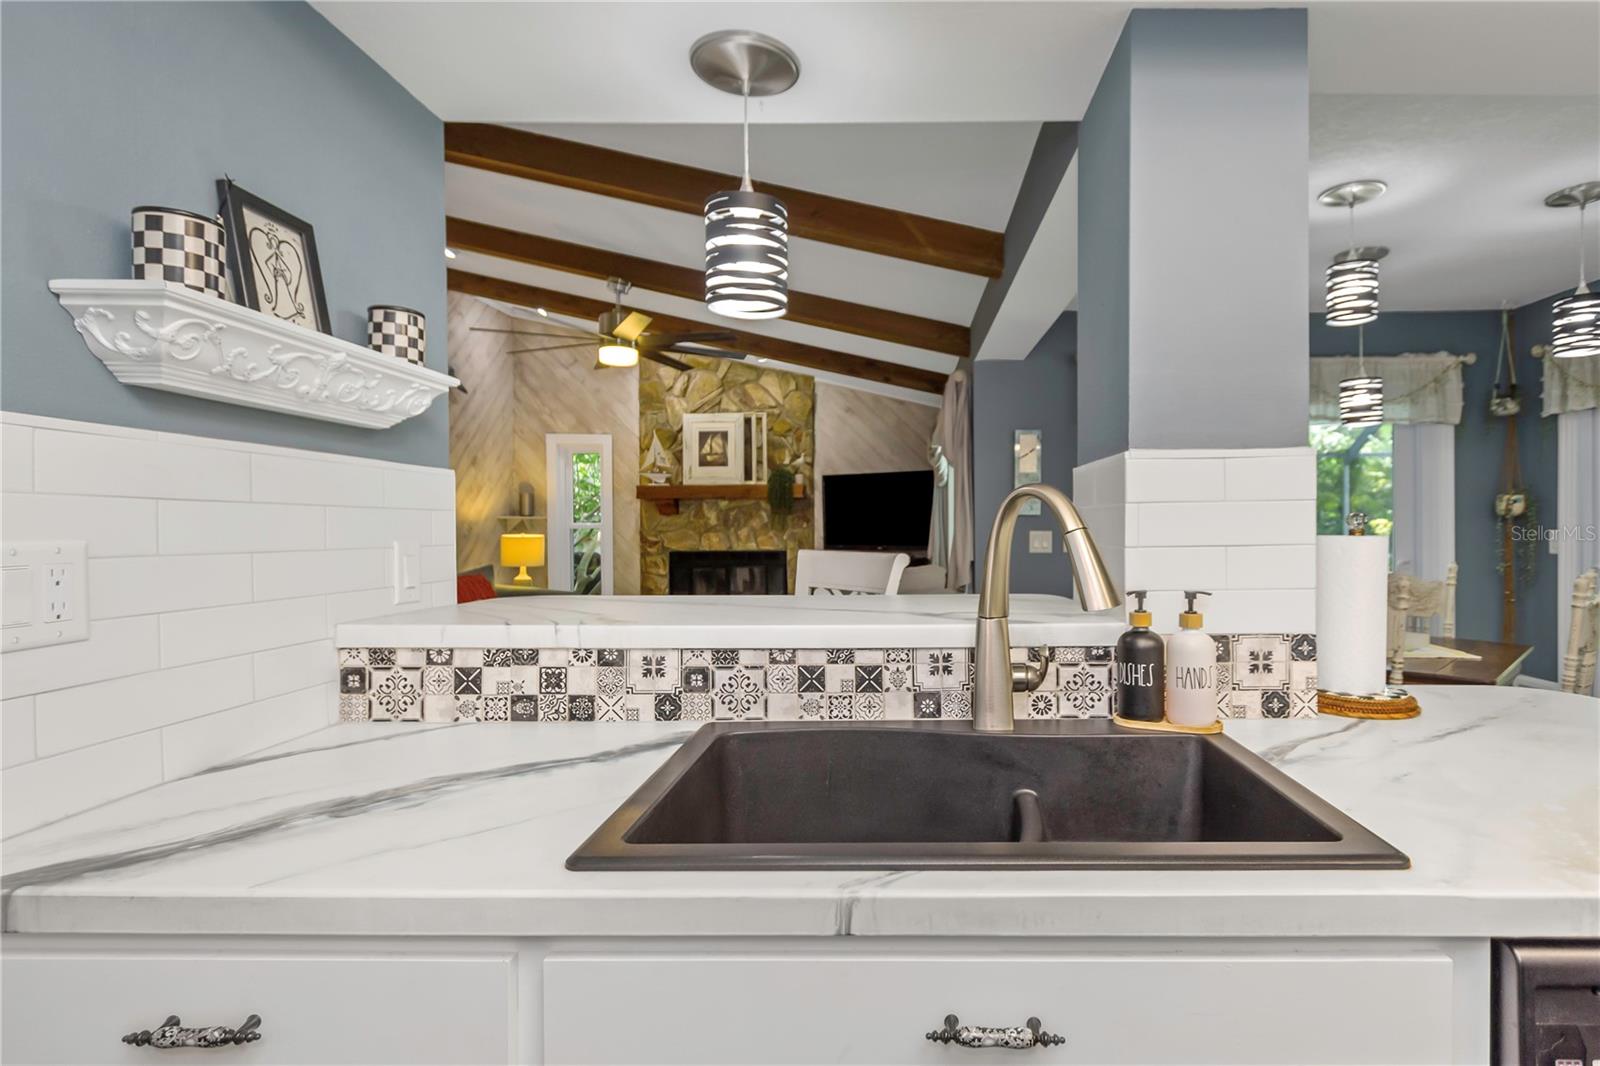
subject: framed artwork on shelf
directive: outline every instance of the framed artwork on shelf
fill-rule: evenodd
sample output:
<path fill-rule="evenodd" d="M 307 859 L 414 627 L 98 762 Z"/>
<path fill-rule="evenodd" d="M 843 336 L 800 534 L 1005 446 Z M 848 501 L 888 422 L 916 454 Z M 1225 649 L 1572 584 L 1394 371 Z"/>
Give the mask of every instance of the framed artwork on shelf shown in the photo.
<path fill-rule="evenodd" d="M 683 480 L 685 484 L 735 484 L 745 481 L 744 445 L 745 441 L 745 416 L 736 414 L 684 414 L 683 419 Z"/>
<path fill-rule="evenodd" d="M 312 226 L 224 178 L 218 182 L 221 212 L 228 232 L 227 247 L 234 272 L 235 290 L 241 303 L 274 318 L 330 334 L 331 328 Z"/>

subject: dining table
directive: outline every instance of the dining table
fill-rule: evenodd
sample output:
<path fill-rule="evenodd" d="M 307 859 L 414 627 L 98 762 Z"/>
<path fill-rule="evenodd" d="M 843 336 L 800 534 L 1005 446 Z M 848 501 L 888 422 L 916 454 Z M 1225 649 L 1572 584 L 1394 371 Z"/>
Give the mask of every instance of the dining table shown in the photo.
<path fill-rule="evenodd" d="M 1432 637 L 1430 645 L 1470 654 L 1476 658 L 1405 656 L 1403 668 L 1403 682 L 1411 684 L 1444 684 L 1511 685 L 1520 673 L 1524 662 L 1533 649 L 1531 645 L 1452 637 Z"/>

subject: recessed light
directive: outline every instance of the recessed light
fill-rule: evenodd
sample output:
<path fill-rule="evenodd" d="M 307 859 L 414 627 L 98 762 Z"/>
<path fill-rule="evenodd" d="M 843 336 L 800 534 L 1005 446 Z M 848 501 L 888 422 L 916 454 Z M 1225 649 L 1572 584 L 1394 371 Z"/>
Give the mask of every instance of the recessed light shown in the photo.
<path fill-rule="evenodd" d="M 540 307 L 536 309 L 537 314 L 543 317 L 548 317 L 548 312 L 544 308 Z"/>
<path fill-rule="evenodd" d="M 444 255 L 447 260 L 453 260 L 457 258 L 457 254 L 453 249 L 446 247 L 444 250 Z"/>

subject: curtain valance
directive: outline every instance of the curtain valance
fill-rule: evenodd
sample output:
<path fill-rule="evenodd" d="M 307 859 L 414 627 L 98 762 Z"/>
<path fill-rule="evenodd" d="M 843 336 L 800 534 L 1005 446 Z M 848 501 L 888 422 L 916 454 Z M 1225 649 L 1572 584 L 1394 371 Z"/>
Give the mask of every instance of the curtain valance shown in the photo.
<path fill-rule="evenodd" d="M 1454 425 L 1460 424 L 1463 404 L 1462 356 L 1440 352 L 1431 354 L 1406 354 L 1391 356 L 1366 357 L 1363 364 L 1366 375 L 1382 377 L 1384 422 L 1400 424 L 1440 423 Z M 1358 376 L 1358 359 L 1354 355 L 1311 358 L 1311 419 L 1321 421 L 1338 421 L 1338 389 L 1341 380 Z"/>
<path fill-rule="evenodd" d="M 1548 416 L 1600 408 L 1600 356 L 1556 359 L 1550 356 L 1546 347 L 1542 356 L 1543 372 L 1543 416 Z"/>

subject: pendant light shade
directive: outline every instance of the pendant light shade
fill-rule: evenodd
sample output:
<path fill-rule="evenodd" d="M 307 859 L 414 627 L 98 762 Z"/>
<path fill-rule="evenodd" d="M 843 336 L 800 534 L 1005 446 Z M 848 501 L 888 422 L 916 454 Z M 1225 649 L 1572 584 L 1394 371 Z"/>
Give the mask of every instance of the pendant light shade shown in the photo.
<path fill-rule="evenodd" d="M 1337 260 L 1326 269 L 1325 321 L 1329 326 L 1342 327 L 1362 325 L 1376 320 L 1379 309 L 1379 263 L 1377 259 L 1354 258 Z"/>
<path fill-rule="evenodd" d="M 1578 210 L 1579 245 L 1578 283 L 1573 294 L 1555 301 L 1553 309 L 1550 355 L 1556 358 L 1577 358 L 1600 355 L 1600 295 L 1590 291 L 1587 284 L 1585 211 L 1588 205 L 1600 199 L 1600 182 L 1588 182 L 1558 190 L 1545 199 L 1546 206 L 1563 208 L 1576 206 Z"/>
<path fill-rule="evenodd" d="M 739 189 L 714 193 L 705 202 L 705 303 L 714 314 L 740 319 L 771 319 L 785 316 L 788 306 L 789 235 L 787 207 L 774 196 L 754 191 L 750 175 L 749 98 L 781 94 L 794 85 L 801 73 L 797 56 L 779 40 L 752 31 L 726 30 L 708 34 L 695 42 L 690 51 L 690 63 L 696 74 L 711 87 L 742 97 L 743 175 Z"/>
<path fill-rule="evenodd" d="M 1383 382 L 1381 377 L 1361 376 L 1342 380 L 1339 385 L 1338 402 L 1340 423 L 1350 426 L 1378 425 L 1383 421 Z"/>
<path fill-rule="evenodd" d="M 788 219 L 786 206 L 775 197 L 754 191 L 739 190 L 714 193 L 705 203 L 706 244 L 705 301 L 710 310 L 719 315 L 743 319 L 766 319 L 782 317 L 788 309 Z"/>

